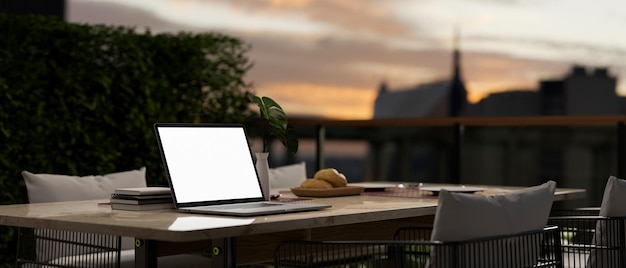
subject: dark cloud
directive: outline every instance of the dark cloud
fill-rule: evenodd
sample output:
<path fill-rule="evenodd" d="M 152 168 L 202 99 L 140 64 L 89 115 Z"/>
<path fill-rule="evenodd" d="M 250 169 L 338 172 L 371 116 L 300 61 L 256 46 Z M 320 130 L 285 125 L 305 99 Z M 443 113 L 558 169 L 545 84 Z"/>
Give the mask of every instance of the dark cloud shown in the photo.
<path fill-rule="evenodd" d="M 567 42 L 552 40 L 541 39 L 523 38 L 511 36 L 498 36 L 476 35 L 464 37 L 467 41 L 486 42 L 490 42 L 494 43 L 524 45 L 554 51 L 556 53 L 567 50 L 573 50 L 582 51 L 586 53 L 599 53 L 607 55 L 611 55 L 614 57 L 626 57 L 626 49 L 614 46 L 608 44 L 604 46 L 592 45 L 588 43 L 584 43 L 567 41 Z"/>
<path fill-rule="evenodd" d="M 177 27 L 166 21 L 161 20 L 153 14 L 147 11 L 130 7 L 123 5 L 111 3 L 97 2 L 86 2 L 74 1 L 69 4 L 68 17 L 69 22 L 94 24 L 117 25 L 139 27 L 149 27 L 153 29 L 164 29 Z"/>
<path fill-rule="evenodd" d="M 376 87 L 386 76 L 367 73 L 353 67 L 359 63 L 365 63 L 395 66 L 406 68 L 416 68 L 424 65 L 441 73 L 447 73 L 450 68 L 450 51 L 417 51 L 392 49 L 386 46 L 381 42 L 369 42 L 328 38 L 322 40 L 312 41 L 306 46 L 297 45 L 299 41 L 262 36 L 251 36 L 244 38 L 252 44 L 251 57 L 255 62 L 255 69 L 250 72 L 261 83 L 270 83 L 276 81 L 321 84 L 331 84 L 341 86 Z"/>
<path fill-rule="evenodd" d="M 552 75 L 559 75 L 569 68 L 569 64 L 562 62 L 543 60 L 521 59 L 501 54 L 481 52 L 465 52 L 462 59 L 464 78 L 474 81 L 482 82 L 502 80 L 503 81 L 522 81 L 530 79 L 532 76 L 538 79 L 530 81 L 537 84 L 541 79 L 553 78 Z"/>
<path fill-rule="evenodd" d="M 444 50 L 416 51 L 405 49 L 391 49 L 384 44 L 385 39 L 362 41 L 331 35 L 308 40 L 297 37 L 277 34 L 262 34 L 245 32 L 221 31 L 224 33 L 239 37 L 253 46 L 249 56 L 255 63 L 254 69 L 250 72 L 249 79 L 262 84 L 281 82 L 296 83 L 330 84 L 341 86 L 376 87 L 386 76 L 367 74 L 352 67 L 356 62 L 401 66 L 408 68 L 425 66 L 442 76 L 448 72 L 450 63 L 449 52 Z M 296 11 L 306 14 L 316 21 L 323 21 L 345 29 L 373 30 L 388 35 L 402 34 L 408 31 L 407 26 L 393 20 L 385 9 L 384 1 L 374 1 L 372 5 L 367 1 L 303 1 L 302 5 L 292 4 L 298 1 L 284 1 L 284 5 L 277 5 L 268 0 L 250 1 L 229 1 L 232 6 L 249 12 L 264 13 L 279 12 L 287 14 Z M 202 32 L 216 29 L 205 29 L 178 24 L 160 18 L 154 14 L 144 10 L 114 3 L 72 1 L 70 20 L 77 22 L 100 23 L 112 25 L 129 25 L 141 28 L 148 28 L 156 32 L 178 32 L 182 30 L 194 32 Z"/>
<path fill-rule="evenodd" d="M 217 31 L 240 38 L 252 46 L 248 57 L 256 64 L 245 79 L 273 93 L 288 90 L 303 90 L 320 89 L 321 93 L 306 104 L 311 111 L 315 110 L 313 100 L 323 100 L 326 110 L 331 111 L 346 107 L 344 95 L 330 96 L 327 91 L 344 89 L 354 95 L 359 90 L 368 96 L 372 96 L 381 82 L 385 80 L 391 85 L 397 85 L 386 66 L 403 70 L 415 80 L 415 84 L 426 81 L 418 81 L 419 77 L 431 76 L 433 81 L 450 77 L 452 66 L 452 45 L 439 43 L 427 36 L 412 36 L 412 41 L 431 44 L 431 48 L 415 47 L 398 48 L 389 46 L 385 37 L 409 35 L 409 27 L 393 19 L 386 10 L 385 1 L 337 1 L 333 0 L 311 1 L 229 0 L 233 7 L 251 12 L 269 14 L 278 12 L 286 14 L 296 11 L 307 16 L 312 20 L 328 24 L 338 28 L 366 32 L 372 30 L 383 38 L 353 39 L 329 33 L 325 36 L 309 37 L 267 32 L 231 31 L 187 26 L 162 19 L 147 11 L 122 5 L 103 2 L 71 2 L 70 21 L 148 27 L 155 32 L 177 32 L 181 31 L 198 32 Z M 568 67 L 568 63 L 555 61 L 526 59 L 500 53 L 462 51 L 463 76 L 468 84 L 478 85 L 507 84 L 528 84 L 563 73 Z M 476 35 L 463 37 L 463 42 L 479 42 L 527 44 L 557 51 L 566 48 L 575 48 L 623 56 L 626 52 L 618 48 L 600 48 L 584 44 L 563 43 L 552 41 Z M 285 99 L 296 102 L 303 95 L 292 92 L 284 93 Z M 371 107 L 372 103 L 363 100 L 372 97 L 354 96 L 351 100 L 360 100 L 362 107 Z M 368 65 L 380 66 L 375 70 L 367 70 Z M 489 91 L 489 88 L 473 88 L 478 91 Z M 307 85 L 299 87 L 290 87 L 290 85 Z M 409 77 L 402 82 L 413 81 Z M 329 103 L 337 103 L 333 108 Z M 282 100 L 277 94 L 275 99 Z M 327 100 L 334 97 L 338 100 Z M 498 91 L 506 90 L 498 87 Z"/>
<path fill-rule="evenodd" d="M 224 32 L 243 39 L 252 46 L 249 56 L 256 66 L 249 72 L 248 79 L 257 84 L 294 83 L 302 83 L 323 85 L 346 86 L 375 89 L 382 80 L 387 80 L 387 75 L 368 73 L 352 67 L 358 63 L 367 63 L 394 66 L 415 70 L 417 76 L 420 71 L 426 69 L 437 79 L 449 77 L 451 69 L 451 47 L 439 49 L 395 49 L 387 46 L 384 39 L 363 41 L 332 36 L 327 36 L 309 40 L 287 35 L 240 32 Z M 148 27 L 154 31 L 207 31 L 210 29 L 193 28 L 164 20 L 147 11 L 122 5 L 102 2 L 74 2 L 72 4 L 71 21 Z M 463 51 L 465 74 L 467 79 L 484 78 L 503 72 L 500 67 L 507 64 L 520 73 L 527 68 L 544 68 L 549 63 L 529 60 L 514 59 L 504 55 Z M 341 14 L 341 5 L 334 5 L 335 1 L 312 1 L 310 5 L 317 9 L 313 14 L 321 14 L 324 9 Z M 270 1 L 233 1 L 234 6 L 241 6 L 245 4 L 245 8 L 254 9 L 272 8 Z M 499 40 L 495 37 L 473 36 L 468 38 L 475 40 L 505 42 L 511 39 Z M 394 80 L 388 82 L 394 85 Z"/>
<path fill-rule="evenodd" d="M 388 78 L 383 74 L 371 74 L 349 67 L 354 63 L 373 63 L 410 69 L 414 69 L 416 78 L 420 76 L 419 72 L 426 69 L 433 76 L 432 80 L 445 79 L 450 77 L 452 69 L 452 49 L 394 49 L 384 45 L 383 42 L 368 42 L 327 38 L 323 40 L 313 41 L 307 46 L 300 46 L 286 38 L 273 38 L 265 36 L 250 36 L 244 38 L 252 43 L 252 59 L 256 61 L 256 67 L 250 72 L 257 82 L 263 84 L 280 82 L 287 83 L 299 82 L 303 83 L 351 86 L 375 89 L 382 81 Z M 515 82 L 527 79 L 529 70 L 535 74 L 546 73 L 546 77 L 550 74 L 560 73 L 567 67 L 567 63 L 544 60 L 522 59 L 505 54 L 484 52 L 462 51 L 462 65 L 465 79 L 481 81 L 510 79 Z M 398 81 L 387 81 L 392 85 Z"/>
<path fill-rule="evenodd" d="M 486 3 L 492 5 L 508 5 L 519 4 L 525 2 L 530 2 L 532 1 L 513 0 L 471 0 L 467 2 Z M 544 0 L 537 0 L 540 1 L 546 1 Z"/>
<path fill-rule="evenodd" d="M 183 31 L 190 32 L 199 32 L 208 31 L 211 29 L 204 29 L 176 23 L 163 19 L 144 9 L 142 9 L 120 4 L 103 2 L 93 2 L 71 1 L 68 4 L 68 21 L 77 23 L 100 24 L 110 25 L 129 26 L 134 27 L 139 30 L 143 30 L 148 29 L 153 32 L 157 33 L 162 32 L 168 32 L 175 33 Z"/>
<path fill-rule="evenodd" d="M 308 18 L 312 21 L 322 22 L 337 28 L 355 32 L 365 32 L 385 36 L 392 36 L 407 35 L 415 29 L 415 25 L 409 26 L 393 17 L 392 15 L 390 1 L 369 0 L 351 1 L 324 0 L 308 1 L 301 1 L 295 0 L 283 1 L 261 0 L 254 1 L 244 0 L 231 0 L 229 3 L 236 8 L 245 11 L 252 13 L 275 14 L 287 15 L 296 13 L 304 16 Z"/>

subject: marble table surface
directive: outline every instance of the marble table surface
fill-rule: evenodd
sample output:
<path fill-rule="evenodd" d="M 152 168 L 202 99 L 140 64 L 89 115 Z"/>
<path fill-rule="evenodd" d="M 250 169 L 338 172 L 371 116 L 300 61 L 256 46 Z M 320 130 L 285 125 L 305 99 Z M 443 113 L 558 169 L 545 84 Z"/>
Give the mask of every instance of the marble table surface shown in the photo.
<path fill-rule="evenodd" d="M 180 213 L 173 209 L 137 211 L 112 210 L 108 200 L 95 200 L 29 204 L 0 205 L 0 225 L 65 230 L 127 236 L 145 239 L 176 242 L 184 242 L 208 240 L 230 237 L 248 236 L 295 230 L 300 230 L 390 220 L 412 218 L 434 215 L 437 207 L 437 197 L 427 196 L 416 198 L 365 194 L 349 196 L 320 198 L 296 198 L 287 193 L 282 198 L 289 199 L 293 202 L 305 202 L 329 204 L 333 207 L 324 210 L 254 217 L 247 218 Z M 585 189 L 570 189 L 558 188 L 555 194 L 555 201 L 577 199 L 585 197 Z M 499 194 L 521 189 L 518 187 L 488 186 L 476 186 L 485 188 L 485 193 Z"/>

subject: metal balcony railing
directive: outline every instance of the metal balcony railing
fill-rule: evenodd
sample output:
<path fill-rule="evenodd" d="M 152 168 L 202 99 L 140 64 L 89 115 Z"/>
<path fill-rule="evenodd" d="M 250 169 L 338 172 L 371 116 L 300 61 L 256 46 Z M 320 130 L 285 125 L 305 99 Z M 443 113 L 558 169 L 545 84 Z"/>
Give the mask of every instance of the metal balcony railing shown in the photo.
<path fill-rule="evenodd" d="M 458 183 L 476 182 L 477 178 L 472 177 L 470 170 L 489 169 L 489 163 L 475 164 L 477 157 L 498 158 L 484 152 L 476 153 L 479 149 L 486 150 L 496 146 L 504 147 L 499 154 L 512 159 L 495 165 L 502 165 L 501 170 L 517 166 L 512 172 L 497 171 L 500 177 L 514 177 L 519 170 L 529 169 L 527 165 L 518 167 L 523 160 L 509 154 L 525 154 L 527 158 L 536 157 L 540 167 L 531 169 L 543 169 L 530 176 L 545 177 L 562 181 L 561 186 L 568 186 L 586 188 L 566 178 L 578 168 L 582 169 L 585 165 L 577 165 L 577 161 L 591 161 L 596 170 L 587 175 L 589 180 L 600 178 L 606 179 L 610 174 L 626 179 L 626 116 L 622 115 L 594 116 L 530 116 L 508 117 L 459 117 L 399 118 L 360 120 L 308 119 L 290 118 L 289 123 L 296 128 L 300 139 L 315 139 L 315 168 L 320 169 L 325 167 L 325 143 L 330 140 L 358 140 L 370 143 L 370 154 L 380 154 L 379 145 L 391 142 L 399 144 L 396 148 L 404 149 L 406 157 L 411 155 L 410 149 L 405 149 L 407 145 L 418 143 L 436 148 L 430 151 L 440 154 L 435 162 L 444 167 L 445 171 L 437 173 L 441 182 Z M 574 160 L 583 146 L 591 155 L 582 160 Z M 373 156 L 374 161 L 367 163 L 375 166 L 388 159 Z M 416 164 L 401 157 L 396 157 L 396 162 L 405 161 L 404 165 Z M 512 180 L 508 184 L 527 184 Z M 371 177 L 384 177 L 385 175 L 375 174 Z M 411 177 L 406 172 L 399 176 Z M 535 152 L 528 152 L 532 146 Z"/>

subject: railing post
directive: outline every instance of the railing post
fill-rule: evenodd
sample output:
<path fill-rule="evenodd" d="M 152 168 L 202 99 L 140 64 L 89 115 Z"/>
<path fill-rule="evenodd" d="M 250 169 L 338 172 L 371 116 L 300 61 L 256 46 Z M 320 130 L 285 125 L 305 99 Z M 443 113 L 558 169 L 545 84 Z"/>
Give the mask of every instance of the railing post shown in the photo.
<path fill-rule="evenodd" d="M 316 152 L 317 170 L 320 170 L 324 168 L 324 151 L 325 131 L 325 127 L 321 126 L 322 125 L 317 125 L 316 130 Z"/>
<path fill-rule="evenodd" d="M 626 131 L 626 126 L 624 122 L 618 122 L 617 127 L 617 176 L 620 178 L 626 178 L 626 174 L 624 162 L 626 161 L 626 143 L 625 139 Z"/>
<path fill-rule="evenodd" d="M 455 123 L 454 128 L 454 136 L 452 158 L 451 165 L 450 170 L 451 170 L 449 179 L 451 183 L 456 184 L 460 184 L 462 180 L 461 170 L 462 164 L 462 150 L 464 134 L 464 125 L 459 123 Z"/>

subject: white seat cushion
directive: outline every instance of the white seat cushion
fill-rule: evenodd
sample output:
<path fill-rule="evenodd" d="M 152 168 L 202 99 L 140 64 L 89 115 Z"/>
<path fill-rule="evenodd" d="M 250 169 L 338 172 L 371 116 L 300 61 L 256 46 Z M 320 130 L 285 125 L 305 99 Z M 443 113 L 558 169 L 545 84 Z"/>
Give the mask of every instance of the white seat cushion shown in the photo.
<path fill-rule="evenodd" d="M 619 179 L 614 176 L 610 176 L 606 184 L 599 214 L 600 216 L 609 217 L 626 217 L 626 180 Z M 620 240 L 614 236 L 619 233 L 619 227 L 615 221 L 598 221 L 596 225 L 596 230 L 592 242 L 597 245 L 619 247 Z M 592 268 L 609 267 L 609 264 L 618 262 L 621 255 L 620 251 L 601 249 L 592 249 L 589 253 L 587 267 Z"/>
<path fill-rule="evenodd" d="M 59 174 L 35 174 L 28 171 L 22 171 L 22 175 L 25 182 L 30 203 L 69 201 L 99 199 L 108 199 L 116 188 L 137 187 L 146 187 L 145 171 L 145 167 L 139 169 L 102 175 L 76 176 L 61 175 Z M 62 245 L 54 251 L 43 250 L 53 243 L 43 240 L 38 240 L 36 245 L 39 258 L 44 261 L 62 257 L 67 255 L 67 245 Z M 134 238 L 122 237 L 122 249 L 134 249 Z M 59 238 L 63 240 L 70 240 L 70 233 L 61 234 L 57 232 L 49 235 L 52 238 Z M 74 254 L 79 254 L 90 253 L 86 251 L 84 252 L 74 252 Z M 45 232 L 39 230 L 35 230 L 40 234 Z"/>
<path fill-rule="evenodd" d="M 515 234 L 523 232 L 542 229 L 547 223 L 553 200 L 556 182 L 550 181 L 541 185 L 528 188 L 507 194 L 487 196 L 476 194 L 466 194 L 449 192 L 444 190 L 440 193 L 436 212 L 431 240 L 435 241 L 457 241 L 491 236 Z"/>
<path fill-rule="evenodd" d="M 438 204 L 431 237 L 431 241 L 441 241 L 448 242 L 505 235 L 509 235 L 536 230 L 540 230 L 546 226 L 553 200 L 556 184 L 553 180 L 540 185 L 506 194 L 488 196 L 476 194 L 456 193 L 443 190 L 439 195 Z M 432 260 L 437 253 L 436 249 L 430 252 Z M 432 267 L 442 267 L 441 264 L 431 263 Z M 491 265 L 485 262 L 485 268 Z"/>
<path fill-rule="evenodd" d="M 306 170 L 306 166 L 305 162 L 295 164 L 287 165 L 275 168 L 270 168 L 269 172 L 270 188 L 270 194 L 277 194 L 279 189 L 287 189 L 293 187 L 298 187 L 303 181 L 307 179 Z"/>
<path fill-rule="evenodd" d="M 26 171 L 22 172 L 27 188 L 30 203 L 99 199 L 108 199 L 116 188 L 123 188 L 146 187 L 145 167 L 136 170 L 93 176 L 72 176 L 53 174 L 36 174 Z M 72 249 L 73 255 L 69 255 L 65 245 L 55 247 L 54 251 L 44 250 L 49 246 L 49 242 L 38 240 L 36 245 L 38 253 L 42 261 L 47 261 L 51 264 L 61 264 L 71 267 L 83 267 L 88 263 L 92 268 L 95 263 L 110 264 L 110 259 L 106 259 L 106 253 L 93 253 L 86 250 Z M 201 256 L 189 254 L 183 254 L 170 256 L 158 257 L 158 267 L 210 267 L 210 259 Z M 122 237 L 122 250 L 120 254 L 120 267 L 134 267 L 135 244 L 134 238 Z M 57 232 L 48 236 L 65 240 L 71 240 L 72 232 Z M 35 230 L 39 234 L 43 234 L 44 230 Z"/>
<path fill-rule="evenodd" d="M 610 176 L 606 184 L 599 214 L 600 216 L 611 217 L 621 217 L 626 216 L 626 180 L 619 179 L 614 176 Z"/>
<path fill-rule="evenodd" d="M 108 199 L 116 188 L 139 187 L 146 187 L 145 172 L 145 166 L 137 170 L 127 171 L 103 175 L 77 176 L 72 176 L 53 174 L 35 174 L 23 170 L 22 175 L 25 181 L 28 193 L 29 203 L 68 201 L 98 199 Z"/>
<path fill-rule="evenodd" d="M 105 253 L 92 253 L 90 254 L 72 256 L 67 256 L 52 260 L 48 264 L 61 265 L 65 267 L 98 267 L 97 264 L 102 264 L 101 267 L 111 267 L 110 263 L 114 259 L 116 259 L 116 255 L 108 255 Z M 158 258 L 158 268 L 179 267 L 202 267 L 209 268 L 211 264 L 211 259 L 197 255 L 187 254 L 182 254 L 178 255 L 174 255 L 161 257 Z M 134 260 L 135 254 L 134 250 L 129 249 L 120 251 L 120 268 L 134 268 L 135 264 Z M 53 267 L 51 266 L 41 266 L 44 267 Z"/>

